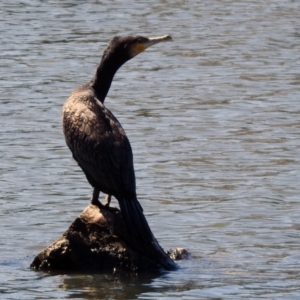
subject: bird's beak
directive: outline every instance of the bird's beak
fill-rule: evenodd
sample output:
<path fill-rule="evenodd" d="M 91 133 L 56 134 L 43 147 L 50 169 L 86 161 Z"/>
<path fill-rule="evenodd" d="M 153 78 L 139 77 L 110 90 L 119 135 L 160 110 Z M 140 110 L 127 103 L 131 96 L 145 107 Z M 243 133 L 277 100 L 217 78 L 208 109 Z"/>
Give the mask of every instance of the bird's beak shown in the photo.
<path fill-rule="evenodd" d="M 147 40 L 137 44 L 136 46 L 136 50 L 139 52 L 142 52 L 149 47 L 150 47 L 161 42 L 172 41 L 173 41 L 172 37 L 169 35 L 164 35 L 164 36 L 149 38 Z"/>
<path fill-rule="evenodd" d="M 165 35 L 163 36 L 151 38 L 149 38 L 149 41 L 144 43 L 145 49 L 151 46 L 161 42 L 172 41 L 173 41 L 172 37 L 169 35 Z"/>

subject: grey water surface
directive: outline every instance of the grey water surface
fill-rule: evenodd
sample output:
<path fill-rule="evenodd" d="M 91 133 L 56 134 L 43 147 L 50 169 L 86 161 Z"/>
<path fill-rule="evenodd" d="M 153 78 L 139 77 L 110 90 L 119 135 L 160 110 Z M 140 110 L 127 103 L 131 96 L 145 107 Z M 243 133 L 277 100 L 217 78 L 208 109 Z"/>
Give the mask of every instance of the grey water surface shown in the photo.
<path fill-rule="evenodd" d="M 153 1 L 5 0 L 0 2 L 0 125 L 0 299 L 300 299 L 300 293 L 300 133 L 300 2 L 291 0 L 249 1 L 228 0 L 196 1 Z M 137 192 L 150 226 L 164 249 L 183 247 L 192 252 L 192 259 L 180 262 L 180 270 L 159 275 L 127 276 L 120 274 L 51 274 L 30 271 L 29 266 L 35 255 L 61 235 L 88 203 L 92 191 L 83 174 L 73 160 L 64 140 L 61 127 L 61 107 L 73 89 L 91 79 L 107 43 L 114 35 L 140 34 L 147 36 L 172 35 L 175 42 L 159 44 L 125 64 L 116 75 L 106 102 L 123 126 L 132 144 L 137 181 Z"/>

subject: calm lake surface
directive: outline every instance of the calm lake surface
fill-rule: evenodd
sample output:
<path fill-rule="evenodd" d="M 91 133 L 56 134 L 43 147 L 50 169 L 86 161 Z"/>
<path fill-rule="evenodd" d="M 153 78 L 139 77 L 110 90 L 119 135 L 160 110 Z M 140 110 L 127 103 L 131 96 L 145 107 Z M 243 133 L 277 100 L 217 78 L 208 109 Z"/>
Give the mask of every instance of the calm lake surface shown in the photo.
<path fill-rule="evenodd" d="M 5 0 L 1 2 L 0 135 L 0 299 L 300 299 L 300 133 L 300 2 L 291 0 L 251 1 L 120 1 L 37 0 L 11 1 Z M 73 160 L 64 140 L 61 123 L 61 107 L 73 89 L 91 79 L 107 43 L 114 35 L 142 34 L 146 36 L 173 35 L 174 42 L 157 45 L 127 63 L 116 75 L 106 102 L 123 126 L 132 144 L 137 181 L 137 192 L 151 228 L 164 249 L 183 247 L 192 252 L 192 259 L 179 262 L 181 269 L 157 277 L 145 276 L 134 277 L 109 274 L 66 274 L 52 275 L 32 271 L 28 268 L 35 255 L 61 235 L 88 204 L 92 191 L 83 174 Z"/>

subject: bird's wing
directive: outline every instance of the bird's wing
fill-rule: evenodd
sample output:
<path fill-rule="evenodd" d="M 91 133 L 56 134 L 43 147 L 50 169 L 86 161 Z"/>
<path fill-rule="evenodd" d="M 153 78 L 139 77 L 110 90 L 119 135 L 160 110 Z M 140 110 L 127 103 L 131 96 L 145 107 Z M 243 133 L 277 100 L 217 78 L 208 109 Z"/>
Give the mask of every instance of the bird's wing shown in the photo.
<path fill-rule="evenodd" d="M 114 195 L 122 195 L 135 193 L 135 178 L 133 164 L 132 150 L 128 139 L 123 129 L 118 121 L 113 115 L 100 101 L 96 102 L 93 101 L 93 106 L 80 102 L 75 103 L 71 106 L 63 108 L 63 125 L 67 144 L 72 152 L 75 159 L 79 164 L 85 173 L 90 182 L 93 181 L 100 190 L 106 193 Z"/>

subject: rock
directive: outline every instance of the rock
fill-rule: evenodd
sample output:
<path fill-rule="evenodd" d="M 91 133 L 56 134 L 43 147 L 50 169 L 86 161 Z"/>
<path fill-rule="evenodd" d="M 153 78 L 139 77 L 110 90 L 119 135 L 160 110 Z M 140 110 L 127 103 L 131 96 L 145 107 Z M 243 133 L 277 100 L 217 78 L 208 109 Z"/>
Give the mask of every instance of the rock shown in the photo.
<path fill-rule="evenodd" d="M 167 253 L 171 259 L 173 259 L 175 261 L 182 260 L 186 260 L 191 258 L 191 253 L 186 250 L 187 249 L 181 248 L 176 248 L 173 250 L 171 249 L 167 251 Z"/>
<path fill-rule="evenodd" d="M 146 244 L 142 241 L 136 239 L 128 234 L 120 212 L 117 208 L 104 208 L 100 210 L 95 206 L 90 204 L 72 224 L 66 232 L 57 240 L 36 256 L 30 266 L 32 270 L 53 271 L 105 271 L 123 271 L 132 273 L 136 273 L 145 271 L 156 272 L 163 270 L 173 270 L 177 269 L 177 264 L 165 253 L 156 240 L 154 243 Z"/>

